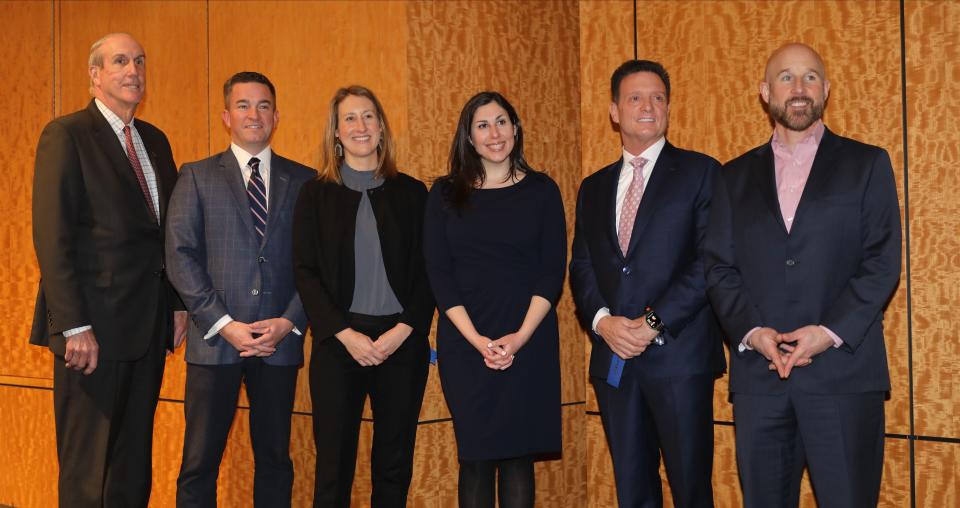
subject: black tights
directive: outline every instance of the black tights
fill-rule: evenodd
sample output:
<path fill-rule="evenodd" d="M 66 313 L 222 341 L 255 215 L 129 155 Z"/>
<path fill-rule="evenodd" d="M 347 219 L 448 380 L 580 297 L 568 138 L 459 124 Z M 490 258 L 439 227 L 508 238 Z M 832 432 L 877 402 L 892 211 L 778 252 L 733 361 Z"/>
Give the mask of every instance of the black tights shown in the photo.
<path fill-rule="evenodd" d="M 528 456 L 509 459 L 481 461 L 460 461 L 458 496 L 460 508 L 493 508 L 498 495 L 501 508 L 532 508 L 534 504 L 535 486 L 533 460 Z"/>

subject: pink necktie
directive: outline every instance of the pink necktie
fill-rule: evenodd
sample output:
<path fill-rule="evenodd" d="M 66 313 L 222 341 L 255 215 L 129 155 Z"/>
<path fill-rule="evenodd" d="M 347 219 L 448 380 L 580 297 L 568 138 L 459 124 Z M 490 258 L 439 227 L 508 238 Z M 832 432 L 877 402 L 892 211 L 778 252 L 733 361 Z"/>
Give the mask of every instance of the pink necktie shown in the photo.
<path fill-rule="evenodd" d="M 619 245 L 623 254 L 626 255 L 629 247 L 633 228 L 639 205 L 644 189 L 643 175 L 642 171 L 648 160 L 641 157 L 636 157 L 629 162 L 633 167 L 633 177 L 629 186 L 621 211 L 618 232 Z"/>
<path fill-rule="evenodd" d="M 148 207 L 151 217 L 157 219 L 152 197 L 148 187 L 142 167 L 133 144 L 131 130 L 129 126 L 124 126 L 123 131 L 125 138 L 125 142 L 127 155 L 138 181 L 141 190 Z"/>

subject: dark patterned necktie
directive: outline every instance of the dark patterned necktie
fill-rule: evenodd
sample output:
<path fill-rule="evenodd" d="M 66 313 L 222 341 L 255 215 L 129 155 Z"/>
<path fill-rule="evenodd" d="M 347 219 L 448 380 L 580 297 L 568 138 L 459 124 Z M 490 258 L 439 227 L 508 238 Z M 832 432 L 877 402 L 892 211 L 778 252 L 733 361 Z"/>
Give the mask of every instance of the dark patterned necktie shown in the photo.
<path fill-rule="evenodd" d="M 152 218 L 158 221 L 152 197 L 148 187 L 141 163 L 136 153 L 133 142 L 131 130 L 129 126 L 124 126 L 123 131 L 125 138 L 126 153 L 132 168 L 133 169 Z"/>
<path fill-rule="evenodd" d="M 266 189 L 264 181 L 259 171 L 260 160 L 254 157 L 248 162 L 248 166 L 252 171 L 246 188 L 250 204 L 250 208 L 254 225 L 256 230 L 258 242 L 262 242 L 266 227 L 267 215 L 267 204 Z"/>

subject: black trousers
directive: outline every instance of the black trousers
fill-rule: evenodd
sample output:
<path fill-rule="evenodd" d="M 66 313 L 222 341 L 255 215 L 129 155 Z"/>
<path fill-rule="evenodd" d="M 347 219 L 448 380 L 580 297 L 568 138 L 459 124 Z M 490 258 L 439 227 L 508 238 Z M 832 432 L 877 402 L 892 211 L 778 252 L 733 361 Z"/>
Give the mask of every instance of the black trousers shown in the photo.
<path fill-rule="evenodd" d="M 361 417 L 366 395 L 370 396 L 374 422 L 372 453 L 372 491 L 371 504 L 374 508 L 405 507 L 413 466 L 413 456 L 418 420 L 428 373 L 429 349 L 426 337 L 413 332 L 387 360 L 378 366 L 364 367 L 357 363 L 338 339 L 331 337 L 315 341 L 310 363 L 310 384 L 313 407 L 314 436 L 316 447 L 316 479 L 314 497 L 314 507 L 350 507 Z M 371 316 L 349 314 L 350 326 L 374 340 L 397 323 L 397 316 Z"/>
<path fill-rule="evenodd" d="M 714 375 L 706 374 L 688 377 L 643 381 L 634 376 L 624 379 L 619 388 L 610 387 L 603 379 L 592 378 L 613 463 L 619 507 L 650 508 L 663 506 L 660 472 L 661 449 L 675 507 L 681 508 L 714 506 L 711 478 L 713 455 L 713 397 Z"/>
<path fill-rule="evenodd" d="M 735 393 L 733 397 L 736 432 L 736 450 L 745 508 L 794 508 L 798 506 L 802 473 L 805 465 L 808 469 L 819 508 L 834 508 L 875 507 L 878 502 L 883 462 L 884 426 L 884 392 L 844 394 L 809 394 L 794 390 L 784 394 L 762 395 Z"/>
<path fill-rule="evenodd" d="M 290 507 L 294 474 L 289 452 L 292 414 L 298 366 L 270 366 L 260 358 L 244 358 L 240 363 L 227 365 L 209 365 L 187 364 L 184 410 L 186 422 L 182 463 L 177 483 L 176 503 L 178 507 L 213 507 L 217 505 L 216 485 L 221 461 L 236 410 L 241 381 L 245 384 L 250 405 L 249 418 L 250 432 L 255 464 L 253 499 L 255 507 Z"/>
<path fill-rule="evenodd" d="M 59 469 L 59 507 L 83 508 L 122 507 L 146 507 L 151 493 L 153 424 L 166 357 L 162 345 L 155 341 L 143 357 L 134 361 L 113 361 L 100 358 L 96 369 L 88 376 L 66 367 L 63 356 L 54 355 L 54 388 L 53 392 Z"/>

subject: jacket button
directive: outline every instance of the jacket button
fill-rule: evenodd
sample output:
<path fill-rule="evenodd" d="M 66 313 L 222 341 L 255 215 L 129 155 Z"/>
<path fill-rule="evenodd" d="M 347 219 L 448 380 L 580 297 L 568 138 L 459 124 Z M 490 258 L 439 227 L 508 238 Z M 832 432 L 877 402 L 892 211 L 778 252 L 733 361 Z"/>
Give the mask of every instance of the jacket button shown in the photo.
<path fill-rule="evenodd" d="M 631 270 L 629 266 L 624 266 L 622 269 L 622 273 L 625 275 L 629 275 L 631 274 Z"/>
<path fill-rule="evenodd" d="M 252 288 L 251 293 L 253 296 L 257 296 L 259 294 L 259 290 L 257 289 L 253 289 Z"/>
<path fill-rule="evenodd" d="M 796 260 L 792 259 L 787 259 L 786 262 L 786 266 L 792 267 L 796 265 L 797 264 Z"/>
<path fill-rule="evenodd" d="M 258 263 L 265 263 L 266 261 L 265 257 L 261 256 L 257 258 Z"/>

